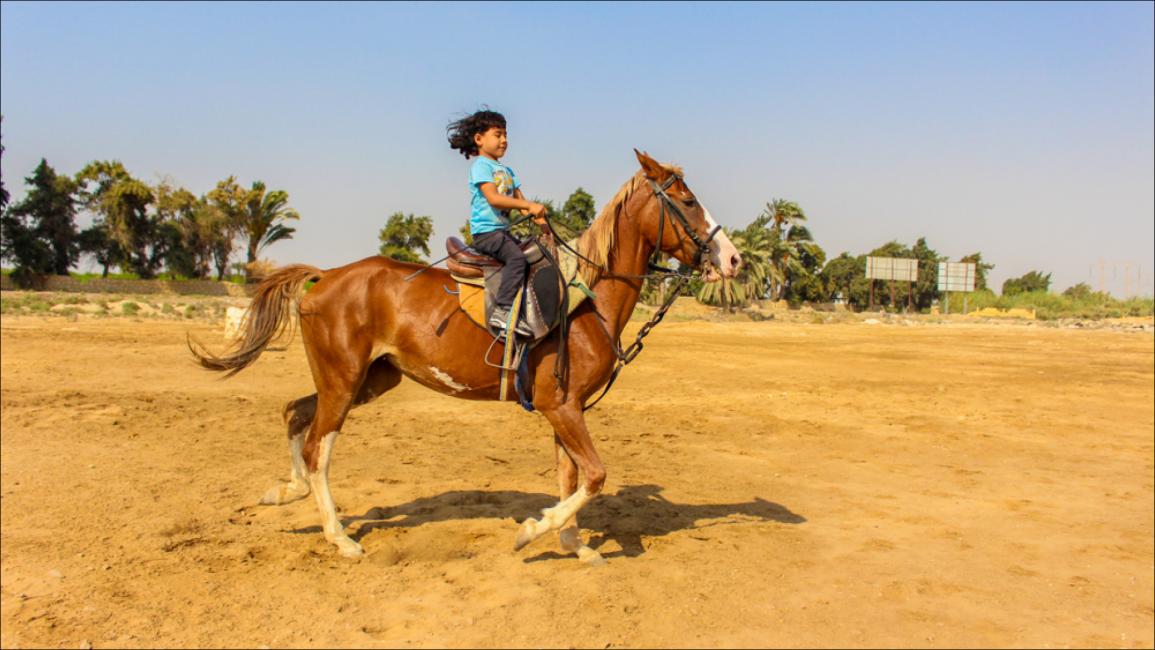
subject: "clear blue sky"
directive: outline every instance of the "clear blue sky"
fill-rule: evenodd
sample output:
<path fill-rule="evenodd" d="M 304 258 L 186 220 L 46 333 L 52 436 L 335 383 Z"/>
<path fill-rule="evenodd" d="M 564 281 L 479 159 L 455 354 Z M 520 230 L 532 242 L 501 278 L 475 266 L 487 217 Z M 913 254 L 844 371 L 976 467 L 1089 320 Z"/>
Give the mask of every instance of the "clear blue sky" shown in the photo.
<path fill-rule="evenodd" d="M 336 266 L 376 253 L 378 230 L 394 210 L 434 217 L 433 257 L 468 216 L 467 162 L 445 144 L 444 129 L 448 121 L 485 103 L 508 116 L 511 144 L 505 162 L 517 171 L 529 195 L 562 201 L 579 185 L 592 193 L 600 207 L 636 168 L 632 147 L 685 167 L 690 185 L 724 226 L 745 226 L 773 197 L 799 201 L 827 255 L 865 252 L 893 238 L 909 244 L 921 235 L 951 260 L 979 250 L 994 264 L 993 285 L 1033 269 L 1052 272 L 1055 289 L 1098 279 L 1099 260 L 1105 260 L 1107 288 L 1124 293 L 1124 262 L 1142 269 L 1139 293 L 1151 295 L 1155 268 L 1155 17 L 1152 3 L 816 4 L 542 4 L 76 3 L 2 2 L 0 8 L 0 110 L 3 114 L 3 179 L 16 201 L 40 157 L 68 175 L 93 159 L 120 159 L 136 176 L 151 182 L 164 175 L 200 194 L 228 175 L 286 190 L 303 217 L 295 238 L 267 249 L 274 261 Z"/>

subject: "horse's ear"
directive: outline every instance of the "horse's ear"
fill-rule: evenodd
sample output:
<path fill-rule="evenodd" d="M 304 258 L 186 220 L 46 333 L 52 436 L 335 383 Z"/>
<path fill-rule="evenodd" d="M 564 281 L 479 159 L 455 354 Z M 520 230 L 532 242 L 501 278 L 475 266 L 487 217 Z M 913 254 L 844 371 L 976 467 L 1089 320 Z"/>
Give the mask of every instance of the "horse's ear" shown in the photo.
<path fill-rule="evenodd" d="M 634 150 L 638 160 L 647 178 L 656 181 L 662 181 L 667 173 L 665 169 L 660 164 L 645 153 L 639 151 L 635 148 Z"/>

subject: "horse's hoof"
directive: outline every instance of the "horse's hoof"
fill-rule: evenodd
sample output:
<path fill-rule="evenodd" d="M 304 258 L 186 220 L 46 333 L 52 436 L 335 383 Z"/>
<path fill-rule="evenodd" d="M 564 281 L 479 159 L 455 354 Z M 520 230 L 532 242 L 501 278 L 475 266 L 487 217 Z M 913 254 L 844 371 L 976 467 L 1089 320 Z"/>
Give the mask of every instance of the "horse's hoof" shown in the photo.
<path fill-rule="evenodd" d="M 588 547 L 584 547 L 578 551 L 578 557 L 581 562 L 588 566 L 595 567 L 605 566 L 609 563 L 600 553 Z"/>
<path fill-rule="evenodd" d="M 364 555 L 363 548 L 356 542 L 350 539 L 346 538 L 334 542 L 338 549 L 340 554 L 344 557 L 352 559 L 358 558 Z"/>
<path fill-rule="evenodd" d="M 520 550 L 535 539 L 534 533 L 537 522 L 534 518 L 529 518 L 522 524 L 515 541 L 514 552 Z"/>
<path fill-rule="evenodd" d="M 290 484 L 280 484 L 268 490 L 265 494 L 259 501 L 260 505 L 283 505 L 303 498 L 309 494 L 309 490 L 306 485 L 305 489 L 295 488 Z"/>

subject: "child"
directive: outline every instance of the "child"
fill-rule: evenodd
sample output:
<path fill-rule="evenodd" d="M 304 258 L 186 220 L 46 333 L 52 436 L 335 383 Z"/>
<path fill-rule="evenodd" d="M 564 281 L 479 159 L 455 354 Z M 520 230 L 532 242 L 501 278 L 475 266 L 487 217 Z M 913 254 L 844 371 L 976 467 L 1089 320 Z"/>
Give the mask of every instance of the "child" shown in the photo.
<path fill-rule="evenodd" d="M 478 156 L 470 170 L 469 184 L 472 198 L 472 209 L 469 224 L 474 248 L 503 262 L 502 280 L 495 301 L 495 307 L 488 324 L 497 331 L 505 331 L 514 299 L 525 278 L 527 263 L 518 241 L 510 232 L 509 210 L 516 209 L 529 213 L 539 226 L 544 225 L 545 205 L 524 199 L 516 173 L 498 161 L 507 151 L 506 120 L 500 113 L 483 110 L 450 124 L 447 129 L 450 146 L 468 158 Z M 533 335 L 527 324 L 519 319 L 515 332 L 524 336 Z"/>

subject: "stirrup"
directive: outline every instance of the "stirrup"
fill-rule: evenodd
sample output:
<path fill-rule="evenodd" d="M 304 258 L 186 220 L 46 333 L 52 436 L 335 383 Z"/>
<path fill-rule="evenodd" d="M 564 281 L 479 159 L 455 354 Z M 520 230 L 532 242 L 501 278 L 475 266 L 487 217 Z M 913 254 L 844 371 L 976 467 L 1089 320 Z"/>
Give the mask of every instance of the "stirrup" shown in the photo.
<path fill-rule="evenodd" d="M 504 371 L 517 371 L 517 358 L 511 361 L 511 366 L 507 367 L 499 363 L 493 363 L 489 358 L 493 348 L 499 342 L 506 342 L 507 336 L 504 330 L 494 337 L 483 356 L 484 363 L 489 366 Z"/>

